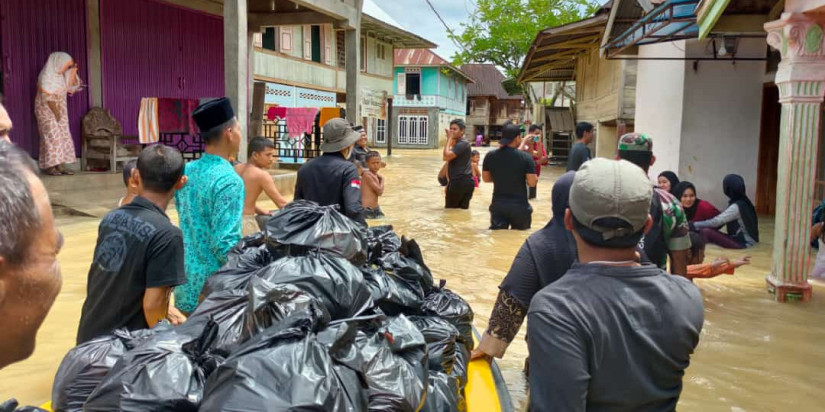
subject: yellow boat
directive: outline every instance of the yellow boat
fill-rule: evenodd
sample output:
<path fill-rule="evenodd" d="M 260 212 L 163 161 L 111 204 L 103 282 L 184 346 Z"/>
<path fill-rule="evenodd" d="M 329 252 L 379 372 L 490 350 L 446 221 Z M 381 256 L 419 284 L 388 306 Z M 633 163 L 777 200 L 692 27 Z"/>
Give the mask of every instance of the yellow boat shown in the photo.
<path fill-rule="evenodd" d="M 489 363 L 482 359 L 469 362 L 468 369 L 467 384 L 465 388 L 465 398 L 468 412 L 514 412 L 514 407 L 507 386 L 495 361 Z M 48 402 L 40 406 L 47 411 L 51 411 L 51 403 Z M 474 341 L 478 345 L 479 336 L 474 327 Z"/>
<path fill-rule="evenodd" d="M 498 367 L 495 361 L 489 363 L 483 359 L 477 359 L 469 363 L 467 377 L 468 381 L 465 390 L 465 398 L 467 406 L 467 412 L 513 412 L 514 408 L 509 391 Z M 473 328 L 475 344 L 479 344 L 479 337 L 478 332 Z"/>

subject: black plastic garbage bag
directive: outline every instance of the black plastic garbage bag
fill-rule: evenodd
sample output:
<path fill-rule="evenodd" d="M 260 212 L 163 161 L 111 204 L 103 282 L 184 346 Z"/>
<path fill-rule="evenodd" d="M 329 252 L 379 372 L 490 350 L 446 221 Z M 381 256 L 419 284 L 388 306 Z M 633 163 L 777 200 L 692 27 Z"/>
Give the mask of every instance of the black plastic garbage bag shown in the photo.
<path fill-rule="evenodd" d="M 360 369 L 369 387 L 369 411 L 418 411 L 423 405 L 426 397 L 428 377 L 426 347 L 423 337 L 412 322 L 402 316 L 386 319 L 382 316 L 350 319 L 335 321 L 325 330 L 318 333 L 319 341 L 326 344 L 334 359 L 354 369 Z M 350 345 L 345 337 L 355 332 L 354 342 Z M 337 341 L 328 336 L 339 337 Z M 335 340 L 334 345 L 328 343 Z"/>
<path fill-rule="evenodd" d="M 409 283 L 399 278 L 393 274 L 385 272 L 382 268 L 374 265 L 370 265 L 361 267 L 361 271 L 372 296 L 373 301 L 388 315 L 397 315 L 403 313 L 419 313 L 424 299 L 424 293 L 415 281 Z"/>
<path fill-rule="evenodd" d="M 463 345 L 456 345 L 455 350 L 455 360 L 453 369 L 448 375 L 456 379 L 461 392 L 467 383 L 468 364 L 470 361 L 470 351 Z"/>
<path fill-rule="evenodd" d="M 442 280 L 439 288 L 438 288 L 425 297 L 422 309 L 426 313 L 439 316 L 452 324 L 459 332 L 458 342 L 462 343 L 471 351 L 474 346 L 472 325 L 473 317 L 473 312 L 469 304 L 460 296 L 448 289 L 444 288 L 446 282 Z"/>
<path fill-rule="evenodd" d="M 336 368 L 325 346 L 318 342 L 312 331 L 312 322 L 305 316 L 293 315 L 251 339 L 237 349 L 229 359 L 212 374 L 207 383 L 200 411 L 361 411 L 366 404 L 365 391 L 360 391 L 350 394 L 345 390 L 345 383 L 357 386 L 359 381 L 358 372 L 345 368 Z M 347 395 L 359 395 L 361 400 L 353 400 Z"/>
<path fill-rule="evenodd" d="M 436 372 L 430 371 L 428 391 L 426 403 L 421 412 L 459 412 L 459 401 L 457 384 L 455 379 L 450 377 L 446 373 L 440 372 Z"/>
<path fill-rule="evenodd" d="M 428 272 L 430 271 L 426 264 L 424 260 L 422 251 L 416 241 L 402 236 L 401 241 L 401 245 L 398 250 L 402 255 L 415 261 L 421 266 Z"/>
<path fill-rule="evenodd" d="M 427 344 L 430 371 L 434 371 L 443 372 L 448 374 L 452 372 L 454 366 L 456 355 L 456 340 L 459 335 L 458 330 L 451 324 L 445 320 L 435 316 L 411 316 L 409 319 L 416 325 L 424 337 Z"/>
<path fill-rule="evenodd" d="M 371 254 L 369 261 L 373 262 L 385 254 L 398 251 L 402 245 L 401 239 L 393 231 L 393 226 L 389 225 L 382 226 L 376 226 L 368 228 L 368 243 Z"/>
<path fill-rule="evenodd" d="M 228 290 L 215 292 L 202 302 L 198 306 L 184 324 L 184 329 L 196 324 L 202 329 L 211 319 L 218 324 L 218 336 L 213 343 L 213 348 L 228 350 L 234 345 L 245 341 L 293 312 L 307 311 L 310 318 L 321 325 L 328 323 L 329 315 L 321 302 L 292 285 L 282 284 L 275 284 L 252 275 L 245 290 Z"/>
<path fill-rule="evenodd" d="M 112 334 L 99 337 L 75 347 L 68 352 L 61 363 L 54 379 L 52 394 L 52 409 L 57 412 L 70 411 L 81 411 L 85 402 L 94 390 L 101 382 L 115 364 L 125 353 L 157 333 L 170 330 L 172 326 L 167 322 L 162 322 L 151 329 L 141 330 L 131 332 L 125 329 L 116 330 Z"/>
<path fill-rule="evenodd" d="M 361 315 L 373 307 L 373 303 L 370 292 L 361 272 L 347 260 L 339 257 L 321 252 L 312 252 L 306 256 L 290 257 L 284 258 L 269 265 L 258 272 L 257 276 L 277 284 L 290 284 L 318 299 L 322 302 L 333 319 L 349 318 Z"/>
<path fill-rule="evenodd" d="M 428 294 L 433 288 L 433 278 L 431 272 L 426 267 L 421 265 L 415 260 L 405 256 L 400 252 L 391 252 L 383 256 L 379 261 L 382 267 L 385 271 L 394 275 L 400 280 L 404 282 L 410 287 L 424 295 Z"/>
<path fill-rule="evenodd" d="M 223 354 L 210 349 L 218 336 L 218 325 L 211 321 L 201 330 L 192 326 L 187 328 L 181 327 L 155 335 L 124 355 L 116 364 L 92 394 L 84 406 L 84 411 L 197 411 L 203 392 L 204 384 L 207 378 L 223 361 Z"/>
<path fill-rule="evenodd" d="M 27 406 L 19 407 L 19 403 L 14 397 L 0 404 L 0 412 L 49 412 L 46 410 L 38 407 L 32 406 Z"/>
<path fill-rule="evenodd" d="M 253 277 L 248 286 L 249 302 L 246 309 L 245 322 L 243 337 L 244 341 L 272 326 L 278 322 L 295 313 L 301 313 L 309 317 L 315 328 L 324 327 L 330 320 L 329 313 L 321 301 L 291 284 L 274 284 L 262 278 Z"/>
<path fill-rule="evenodd" d="M 245 316 L 249 301 L 249 293 L 245 290 L 222 290 L 211 294 L 197 306 L 195 310 L 180 327 L 185 329 L 194 328 L 205 328 L 210 321 L 214 321 L 219 329 L 216 338 L 212 343 L 212 348 L 227 348 L 241 340 L 245 323 Z"/>
<path fill-rule="evenodd" d="M 289 204 L 274 215 L 266 224 L 266 231 L 267 240 L 270 244 L 295 245 L 324 250 L 341 256 L 357 265 L 362 265 L 366 261 L 368 248 L 366 231 L 357 223 L 339 212 L 336 206 L 320 206 L 316 203 L 304 200 L 298 200 Z"/>
<path fill-rule="evenodd" d="M 260 245 L 244 249 L 239 249 L 237 245 L 229 254 L 228 263 L 212 275 L 207 278 L 200 293 L 200 300 L 203 301 L 213 293 L 218 291 L 231 290 L 240 290 L 244 289 L 255 272 L 286 255 L 284 254 L 275 253 L 266 245 Z M 243 244 L 242 240 L 239 245 Z"/>
<path fill-rule="evenodd" d="M 227 256 L 227 262 L 222 268 L 237 270 L 257 269 L 283 257 L 289 256 L 291 251 L 289 247 L 285 246 L 274 246 L 267 243 L 264 233 L 257 233 L 252 235 L 245 237 L 232 248 Z"/>

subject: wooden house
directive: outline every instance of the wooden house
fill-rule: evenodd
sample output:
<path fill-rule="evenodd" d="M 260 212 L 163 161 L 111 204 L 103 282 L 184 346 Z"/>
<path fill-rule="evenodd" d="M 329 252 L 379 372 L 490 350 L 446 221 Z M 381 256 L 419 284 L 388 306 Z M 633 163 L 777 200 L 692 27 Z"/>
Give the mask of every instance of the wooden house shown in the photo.
<path fill-rule="evenodd" d="M 633 130 L 635 115 L 636 83 L 636 62 L 632 60 L 609 60 L 601 56 L 599 47 L 607 22 L 612 1 L 603 6 L 593 17 L 561 26 L 543 30 L 536 37 L 525 59 L 519 78 L 519 82 L 575 82 L 576 90 L 575 121 L 592 123 L 596 129 L 594 153 L 598 156 L 613 157 L 619 135 Z M 547 130 L 549 136 L 553 131 Z"/>
<path fill-rule="evenodd" d="M 523 101 L 521 95 L 509 95 L 501 84 L 505 79 L 503 74 L 492 64 L 466 64 L 461 66 L 461 70 L 469 76 L 473 81 L 468 87 L 468 103 L 466 123 L 467 127 L 466 135 L 471 138 L 479 134 L 494 140 L 500 139 L 501 134 L 501 126 L 508 120 L 520 123 L 523 119 Z"/>

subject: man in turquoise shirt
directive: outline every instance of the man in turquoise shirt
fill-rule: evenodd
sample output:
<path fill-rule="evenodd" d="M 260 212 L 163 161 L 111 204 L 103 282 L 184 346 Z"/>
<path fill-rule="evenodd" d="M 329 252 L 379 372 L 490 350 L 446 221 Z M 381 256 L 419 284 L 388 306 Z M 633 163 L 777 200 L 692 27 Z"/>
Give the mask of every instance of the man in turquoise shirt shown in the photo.
<path fill-rule="evenodd" d="M 175 306 L 185 314 L 191 313 L 198 304 L 198 297 L 206 279 L 226 263 L 228 251 L 241 239 L 241 233 L 244 193 L 244 184 L 228 160 L 229 156 L 238 151 L 241 139 L 240 126 L 228 98 L 220 98 L 202 104 L 191 114 L 201 131 L 206 146 L 203 157 L 186 165 L 185 172 L 189 182 L 185 188 L 176 193 L 175 200 L 184 242 L 184 261 L 187 283 L 175 288 Z"/>

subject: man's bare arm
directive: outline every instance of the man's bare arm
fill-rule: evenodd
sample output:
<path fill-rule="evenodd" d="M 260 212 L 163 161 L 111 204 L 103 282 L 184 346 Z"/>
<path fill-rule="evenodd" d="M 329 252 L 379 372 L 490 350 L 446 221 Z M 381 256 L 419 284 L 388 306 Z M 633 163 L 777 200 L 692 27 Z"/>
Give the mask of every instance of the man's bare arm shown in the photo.
<path fill-rule="evenodd" d="M 443 161 L 448 162 L 456 158 L 458 156 L 452 151 L 454 144 L 454 140 L 451 133 L 449 129 L 445 130 L 446 134 L 446 142 L 445 147 L 443 153 Z"/>
<path fill-rule="evenodd" d="M 281 195 L 277 188 L 271 175 L 263 171 L 259 178 L 261 186 L 263 190 L 272 201 L 276 204 L 279 209 L 284 207 L 287 203 L 286 199 Z"/>
<path fill-rule="evenodd" d="M 169 301 L 172 288 L 170 287 L 156 287 L 154 288 L 147 288 L 145 291 L 142 305 L 145 318 L 147 324 L 150 328 L 162 320 L 166 319 L 169 307 Z"/>
<path fill-rule="evenodd" d="M 526 174 L 526 180 L 529 187 L 536 187 L 538 181 L 538 177 L 536 174 L 532 173 L 533 174 Z"/>
<path fill-rule="evenodd" d="M 373 174 L 374 173 L 369 172 L 365 172 L 363 176 L 363 183 L 369 187 L 376 195 L 380 196 L 383 192 L 383 185 L 379 181 L 378 177 Z"/>
<path fill-rule="evenodd" d="M 377 183 L 377 188 L 378 188 L 377 192 L 378 196 L 382 196 L 383 195 L 384 187 L 384 179 L 381 175 L 376 175 Z"/>
<path fill-rule="evenodd" d="M 491 172 L 487 171 L 483 171 L 482 174 L 482 178 L 485 183 L 491 183 L 493 182 L 493 178 Z"/>

